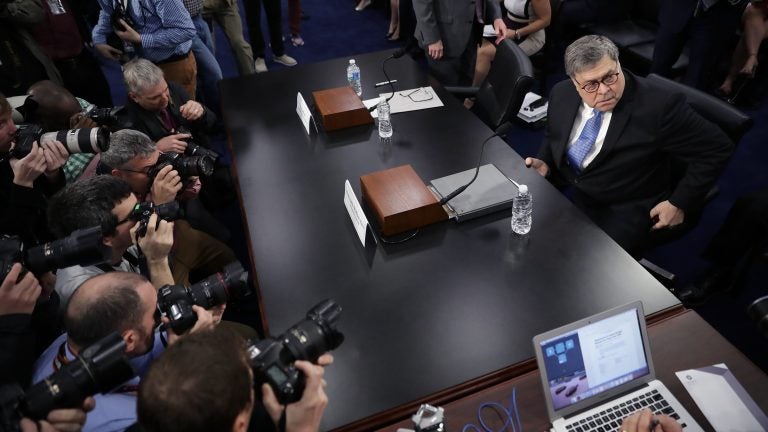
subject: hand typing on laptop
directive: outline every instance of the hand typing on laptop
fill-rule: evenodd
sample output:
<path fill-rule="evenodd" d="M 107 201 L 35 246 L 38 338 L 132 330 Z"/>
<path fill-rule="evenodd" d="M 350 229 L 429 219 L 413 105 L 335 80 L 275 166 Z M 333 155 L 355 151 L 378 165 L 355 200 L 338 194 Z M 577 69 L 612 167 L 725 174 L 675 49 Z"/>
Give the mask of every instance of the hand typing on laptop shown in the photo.
<path fill-rule="evenodd" d="M 680 432 L 683 430 L 681 425 L 672 418 L 666 415 L 654 415 L 648 408 L 626 417 L 622 422 L 621 429 L 622 432 Z"/>

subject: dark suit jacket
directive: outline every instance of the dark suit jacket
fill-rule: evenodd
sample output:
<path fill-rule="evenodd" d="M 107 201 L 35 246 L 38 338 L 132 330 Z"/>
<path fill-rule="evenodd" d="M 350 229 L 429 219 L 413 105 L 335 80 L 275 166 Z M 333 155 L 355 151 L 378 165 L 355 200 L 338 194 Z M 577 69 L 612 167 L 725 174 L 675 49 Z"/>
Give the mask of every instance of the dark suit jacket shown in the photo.
<path fill-rule="evenodd" d="M 170 95 L 169 109 L 176 124 L 184 126 L 191 132 L 196 143 L 208 148 L 208 139 L 207 134 L 213 126 L 216 120 L 216 116 L 211 110 L 204 106 L 205 113 L 196 121 L 189 121 L 184 119 L 179 112 L 179 108 L 190 99 L 182 87 L 171 81 L 167 81 Z M 146 133 L 154 142 L 172 133 L 166 131 L 156 113 L 145 110 L 140 105 L 129 99 L 124 108 L 117 114 L 121 127 L 133 129 Z"/>
<path fill-rule="evenodd" d="M 417 21 L 416 31 L 414 35 L 423 49 L 429 45 L 442 39 L 445 57 L 459 57 L 464 51 L 471 36 L 475 15 L 475 1 L 465 0 L 413 0 L 413 6 Z M 475 0 L 484 2 L 485 24 L 492 24 L 495 19 L 501 18 L 500 5 L 497 0 Z"/>
<path fill-rule="evenodd" d="M 631 208 L 636 220 L 647 220 L 650 228 L 649 211 L 658 203 L 666 199 L 687 213 L 700 209 L 707 192 L 713 185 L 728 161 L 734 145 L 720 128 L 704 119 L 690 108 L 681 94 L 669 94 L 654 87 L 644 79 L 625 71 L 626 85 L 622 98 L 616 106 L 601 150 L 593 161 L 578 176 L 567 164 L 566 152 L 569 138 L 579 108 L 582 102 L 572 82 L 568 80 L 558 83 L 550 93 L 548 120 L 544 143 L 538 157 L 550 166 L 550 179 L 557 184 L 573 185 L 574 199 L 601 227 L 600 215 L 619 215 L 615 210 Z M 675 158 L 684 162 L 688 168 L 679 180 L 671 164 Z"/>

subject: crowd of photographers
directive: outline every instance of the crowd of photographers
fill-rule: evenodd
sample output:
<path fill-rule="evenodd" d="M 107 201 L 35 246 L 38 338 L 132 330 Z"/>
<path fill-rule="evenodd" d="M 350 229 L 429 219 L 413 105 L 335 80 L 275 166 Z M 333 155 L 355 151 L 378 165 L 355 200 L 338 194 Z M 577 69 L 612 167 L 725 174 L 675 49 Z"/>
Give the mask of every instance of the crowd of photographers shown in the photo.
<path fill-rule="evenodd" d="M 211 214 L 233 193 L 228 169 L 208 146 L 208 135 L 217 119 L 209 109 L 188 97 L 181 87 L 165 80 L 162 70 L 148 60 L 134 59 L 123 67 L 130 100 L 123 108 L 94 108 L 50 80 L 32 84 L 27 96 L 7 99 L 0 93 L 0 371 L 0 430 L 43 431 L 162 431 L 258 430 L 317 431 L 327 401 L 323 371 L 333 360 L 328 353 L 344 340 L 335 327 L 341 309 L 331 299 L 319 304 L 281 337 L 260 339 L 254 328 L 222 318 L 229 303 L 248 300 L 251 293 L 248 275 L 225 242 L 230 232 Z"/>

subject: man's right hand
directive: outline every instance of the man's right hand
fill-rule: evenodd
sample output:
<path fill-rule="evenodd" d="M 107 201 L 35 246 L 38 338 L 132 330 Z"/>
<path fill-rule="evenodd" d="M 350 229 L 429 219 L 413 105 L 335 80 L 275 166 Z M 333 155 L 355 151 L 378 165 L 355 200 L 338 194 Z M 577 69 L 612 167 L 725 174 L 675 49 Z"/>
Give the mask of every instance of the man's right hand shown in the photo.
<path fill-rule="evenodd" d="M 541 176 L 546 177 L 549 173 L 549 168 L 547 164 L 543 161 L 539 159 L 529 157 L 525 159 L 525 163 L 526 167 L 530 168 L 534 168 Z"/>
<path fill-rule="evenodd" d="M 46 171 L 46 161 L 43 149 L 39 146 L 37 142 L 33 142 L 31 152 L 22 159 L 11 158 L 9 162 L 14 173 L 14 178 L 13 183 L 22 186 L 32 188 L 36 179 Z"/>
<path fill-rule="evenodd" d="M 169 222 L 164 220 L 160 220 L 158 225 L 158 218 L 157 214 L 152 214 L 147 225 L 146 234 L 142 237 L 135 240 L 149 263 L 166 260 L 173 244 L 173 222 Z M 136 224 L 132 230 L 132 235 L 136 238 L 136 230 L 139 224 Z"/>
<path fill-rule="evenodd" d="M 158 205 L 167 203 L 175 200 L 177 195 L 182 188 L 181 178 L 177 171 L 170 165 L 169 165 L 162 168 L 156 175 L 151 187 L 152 201 Z"/>
<path fill-rule="evenodd" d="M 444 49 L 443 45 L 442 40 L 438 40 L 438 41 L 428 45 L 427 50 L 428 55 L 433 59 L 438 60 L 443 57 Z"/>
<path fill-rule="evenodd" d="M 666 415 L 654 415 L 646 408 L 623 419 L 621 425 L 621 430 L 624 432 L 682 432 L 682 426 L 672 418 Z"/>
<path fill-rule="evenodd" d="M 37 300 L 39 297 L 42 289 L 36 277 L 29 271 L 18 283 L 17 281 L 22 269 L 21 264 L 17 263 L 13 265 L 0 286 L 0 316 L 12 314 L 32 314 Z"/>
<path fill-rule="evenodd" d="M 123 53 L 122 51 L 115 48 L 107 44 L 97 44 L 93 47 L 104 57 L 115 61 L 119 60 Z"/>
<path fill-rule="evenodd" d="M 318 365 L 305 361 L 296 361 L 295 365 L 305 376 L 305 388 L 300 400 L 286 406 L 286 432 L 317 432 L 320 428 L 321 419 L 328 402 L 328 398 L 324 390 L 326 383 L 324 379 L 324 367 L 333 363 L 333 357 L 329 354 L 325 354 L 318 359 Z M 262 395 L 265 408 L 275 423 L 277 423 L 282 413 L 282 408 L 269 384 L 264 383 L 262 387 Z"/>
<path fill-rule="evenodd" d="M 171 151 L 179 153 L 184 153 L 187 146 L 187 142 L 183 140 L 190 138 L 192 136 L 187 133 L 180 133 L 166 136 L 157 141 L 156 145 L 157 149 L 163 152 L 167 152 Z"/>
<path fill-rule="evenodd" d="M 20 425 L 22 432 L 80 432 L 86 420 L 86 413 L 92 411 L 95 407 L 95 401 L 92 397 L 88 397 L 84 400 L 82 408 L 59 409 L 55 409 L 50 412 L 45 420 L 36 423 L 26 417 L 21 420 Z"/>

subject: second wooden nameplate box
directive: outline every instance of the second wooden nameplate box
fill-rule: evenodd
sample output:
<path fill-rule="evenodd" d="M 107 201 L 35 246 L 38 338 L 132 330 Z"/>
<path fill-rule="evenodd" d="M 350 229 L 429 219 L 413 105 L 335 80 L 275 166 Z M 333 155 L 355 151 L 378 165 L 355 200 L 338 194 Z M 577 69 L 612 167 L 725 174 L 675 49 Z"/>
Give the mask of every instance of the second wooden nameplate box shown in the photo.
<path fill-rule="evenodd" d="M 342 87 L 324 90 L 316 91 L 312 93 L 317 111 L 319 114 L 325 131 L 332 131 L 367 124 L 373 123 L 373 119 L 370 113 L 359 97 L 350 86 Z"/>
<path fill-rule="evenodd" d="M 409 164 L 360 176 L 362 196 L 374 212 L 383 234 L 388 236 L 418 228 L 447 219 L 448 215 L 431 192 Z"/>

